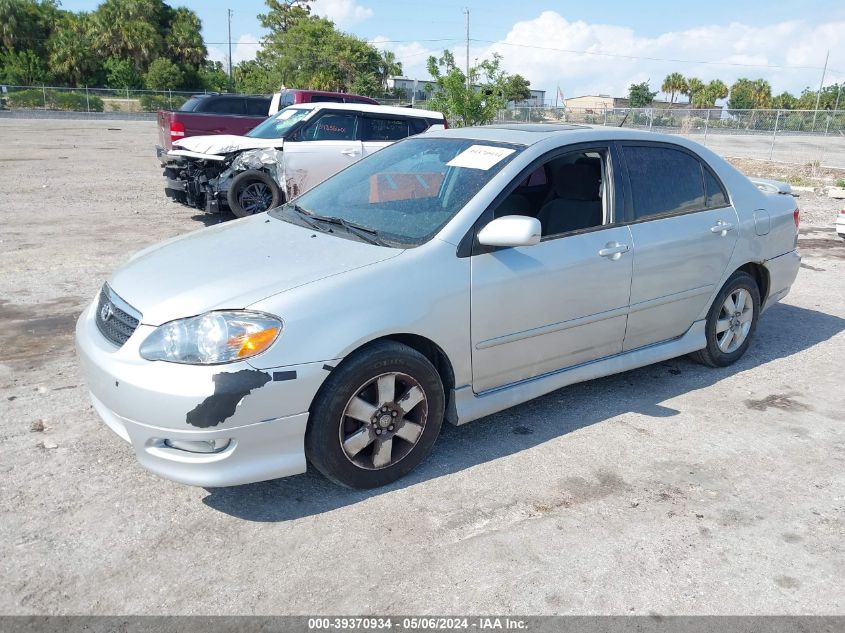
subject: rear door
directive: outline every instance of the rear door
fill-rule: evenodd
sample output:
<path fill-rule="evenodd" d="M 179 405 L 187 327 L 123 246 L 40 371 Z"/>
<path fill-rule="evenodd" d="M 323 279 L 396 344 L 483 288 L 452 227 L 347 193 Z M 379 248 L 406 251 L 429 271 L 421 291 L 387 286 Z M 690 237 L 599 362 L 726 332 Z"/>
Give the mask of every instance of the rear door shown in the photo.
<path fill-rule="evenodd" d="M 408 119 L 403 117 L 365 114 L 360 118 L 361 128 L 361 135 L 364 156 L 369 155 L 385 147 L 398 140 L 405 138 L 411 134 Z"/>
<path fill-rule="evenodd" d="M 289 198 L 299 195 L 362 157 L 362 144 L 358 132 L 358 113 L 350 110 L 337 111 L 326 109 L 321 111 L 292 138 L 285 140 L 283 153 L 284 157 L 285 187 Z"/>
<path fill-rule="evenodd" d="M 633 271 L 630 306 L 624 345 L 625 351 L 681 336 L 704 309 L 727 268 L 737 241 L 738 216 L 730 204 L 724 188 L 707 165 L 689 150 L 669 144 L 625 142 L 620 144 L 626 168 L 628 191 L 627 210 L 633 242 Z"/>

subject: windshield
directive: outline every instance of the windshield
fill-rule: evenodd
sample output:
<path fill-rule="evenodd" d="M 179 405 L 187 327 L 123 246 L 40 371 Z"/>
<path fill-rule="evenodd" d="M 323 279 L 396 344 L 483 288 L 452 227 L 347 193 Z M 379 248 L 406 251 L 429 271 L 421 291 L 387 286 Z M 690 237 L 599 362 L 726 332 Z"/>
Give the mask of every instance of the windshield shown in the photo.
<path fill-rule="evenodd" d="M 416 137 L 395 143 L 356 163 L 297 198 L 291 207 L 280 207 L 270 212 L 271 216 L 290 221 L 296 221 L 296 207 L 315 216 L 340 219 L 373 232 L 384 242 L 401 247 L 416 246 L 429 240 L 509 162 L 522 150 L 522 146 L 494 142 L 451 138 L 422 138 Z"/>
<path fill-rule="evenodd" d="M 201 102 L 207 96 L 203 95 L 204 96 L 193 96 L 183 103 L 179 110 L 183 112 L 191 112 L 195 110 Z"/>
<path fill-rule="evenodd" d="M 280 111 L 274 116 L 264 121 L 256 127 L 249 131 L 245 136 L 253 138 L 271 139 L 282 138 L 292 127 L 312 113 L 315 110 L 311 109 L 289 107 Z"/>

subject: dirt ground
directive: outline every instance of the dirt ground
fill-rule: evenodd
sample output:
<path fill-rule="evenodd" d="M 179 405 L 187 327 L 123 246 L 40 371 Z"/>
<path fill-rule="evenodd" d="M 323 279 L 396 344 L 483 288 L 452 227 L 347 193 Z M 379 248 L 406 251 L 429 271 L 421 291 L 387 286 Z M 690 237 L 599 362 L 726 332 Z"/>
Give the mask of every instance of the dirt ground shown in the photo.
<path fill-rule="evenodd" d="M 464 427 L 446 427 L 431 457 L 409 477 L 382 490 L 363 492 L 337 488 L 315 473 L 243 487 L 207 490 L 164 481 L 140 469 L 130 448 L 97 419 L 78 369 L 72 337 L 75 320 L 112 270 L 145 245 L 202 227 L 209 219 L 166 201 L 154 151 L 155 123 L 0 120 L 0 541 L 0 614 L 311 614 L 318 613 L 845 614 L 845 391 L 842 387 L 845 346 L 845 244 L 831 229 L 841 202 L 802 192 L 801 271 L 791 295 L 764 315 L 749 353 L 730 369 L 707 369 L 684 358 L 570 387 Z"/>

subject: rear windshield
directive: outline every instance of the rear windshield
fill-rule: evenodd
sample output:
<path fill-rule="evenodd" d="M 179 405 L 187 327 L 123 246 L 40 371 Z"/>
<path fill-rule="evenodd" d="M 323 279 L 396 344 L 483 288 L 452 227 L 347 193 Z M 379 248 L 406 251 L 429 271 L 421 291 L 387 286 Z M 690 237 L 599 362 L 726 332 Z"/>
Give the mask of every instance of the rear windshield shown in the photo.
<path fill-rule="evenodd" d="M 179 109 L 179 111 L 186 112 L 192 112 L 196 110 L 201 101 L 208 97 L 204 96 L 193 96 L 188 99 Z"/>
<path fill-rule="evenodd" d="M 309 108 L 288 107 L 281 110 L 275 115 L 267 119 L 256 127 L 249 131 L 245 136 L 255 138 L 270 139 L 283 138 L 287 132 L 291 130 L 296 124 L 305 119 L 316 110 Z"/>

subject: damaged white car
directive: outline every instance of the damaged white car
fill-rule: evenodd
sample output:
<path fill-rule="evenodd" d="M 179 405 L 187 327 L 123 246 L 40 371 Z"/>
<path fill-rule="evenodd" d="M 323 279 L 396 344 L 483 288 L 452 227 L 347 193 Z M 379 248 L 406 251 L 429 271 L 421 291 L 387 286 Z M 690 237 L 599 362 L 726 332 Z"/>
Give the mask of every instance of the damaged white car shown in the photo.
<path fill-rule="evenodd" d="M 189 137 L 175 143 L 164 169 L 166 195 L 173 200 L 215 214 L 225 205 L 238 217 L 253 215 L 277 206 L 299 195 L 342 169 L 398 140 L 432 129 L 443 129 L 448 126 L 443 114 L 432 111 L 361 104 L 309 103 L 285 108 L 243 136 L 223 135 Z"/>

